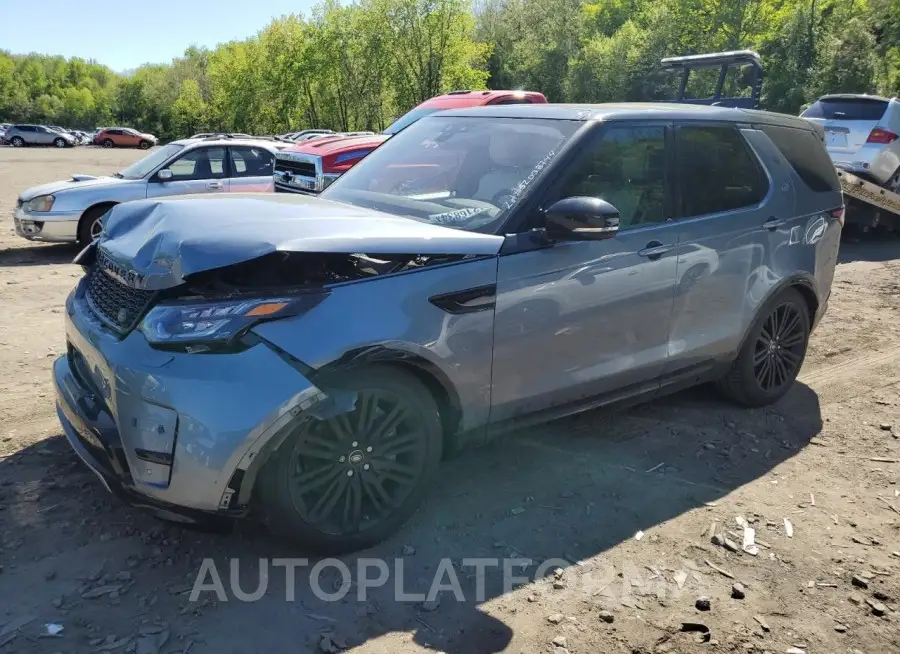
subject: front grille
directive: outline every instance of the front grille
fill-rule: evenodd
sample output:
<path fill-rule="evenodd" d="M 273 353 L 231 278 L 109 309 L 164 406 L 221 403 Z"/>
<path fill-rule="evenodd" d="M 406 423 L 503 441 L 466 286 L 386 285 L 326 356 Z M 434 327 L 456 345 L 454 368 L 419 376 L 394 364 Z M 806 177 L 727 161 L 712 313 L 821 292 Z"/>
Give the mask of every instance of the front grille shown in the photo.
<path fill-rule="evenodd" d="M 91 309 L 102 321 L 120 333 L 127 333 L 133 329 L 149 308 L 156 294 L 152 291 L 132 288 L 114 278 L 103 270 L 103 262 L 108 256 L 98 249 L 97 261 L 87 275 L 86 298 Z"/>
<path fill-rule="evenodd" d="M 299 175 L 314 178 L 316 177 L 316 168 L 314 164 L 310 162 L 304 162 L 281 159 L 276 159 L 274 170 L 277 172 L 289 172 L 294 175 Z"/>

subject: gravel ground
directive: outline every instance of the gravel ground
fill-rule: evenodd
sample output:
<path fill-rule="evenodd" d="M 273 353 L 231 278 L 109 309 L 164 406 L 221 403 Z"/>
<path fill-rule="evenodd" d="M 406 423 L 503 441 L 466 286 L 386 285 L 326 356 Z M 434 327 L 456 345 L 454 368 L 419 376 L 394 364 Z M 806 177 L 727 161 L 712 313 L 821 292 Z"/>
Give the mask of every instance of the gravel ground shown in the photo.
<path fill-rule="evenodd" d="M 76 173 L 112 173 L 145 153 L 84 147 L 72 150 L 0 148 L 0 204 L 6 212 L 0 242 L 0 652 L 176 652 L 209 653 L 353 651 L 401 654 L 428 650 L 464 654 L 501 651 L 531 653 L 702 652 L 900 652 L 900 395 L 900 241 L 844 242 L 828 315 L 815 334 L 799 383 L 779 405 L 763 410 L 740 410 L 699 389 L 623 412 L 594 412 L 518 434 L 445 463 L 438 486 L 416 517 L 399 535 L 376 549 L 315 567 L 312 559 L 288 578 L 285 558 L 304 556 L 248 523 L 229 533 L 202 532 L 164 523 L 117 502 L 78 461 L 59 434 L 50 376 L 51 361 L 63 351 L 62 304 L 81 271 L 69 264 L 73 248 L 29 244 L 14 235 L 10 213 L 19 190 Z M 374 558 L 387 560 L 388 584 L 368 589 L 358 570 L 368 562 L 367 579 L 379 577 Z M 488 566 L 478 575 L 475 558 L 532 563 L 526 568 Z M 743 523 L 755 531 L 756 555 L 742 551 Z M 437 600 L 422 601 L 437 577 L 445 583 Z M 202 569 L 206 591 L 191 594 Z M 342 585 L 341 563 L 349 568 L 349 585 Z"/>

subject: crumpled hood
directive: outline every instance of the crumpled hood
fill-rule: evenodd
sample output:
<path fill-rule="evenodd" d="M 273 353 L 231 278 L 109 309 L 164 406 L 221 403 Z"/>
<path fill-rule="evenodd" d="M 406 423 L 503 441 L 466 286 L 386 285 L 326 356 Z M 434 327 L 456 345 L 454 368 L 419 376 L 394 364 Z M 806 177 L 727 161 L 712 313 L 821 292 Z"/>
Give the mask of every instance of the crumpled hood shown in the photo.
<path fill-rule="evenodd" d="M 56 194 L 61 192 L 98 186 L 106 184 L 116 184 L 133 182 L 133 180 L 104 176 L 102 177 L 97 177 L 89 175 L 73 175 L 71 179 L 62 181 L 53 182 L 30 188 L 20 194 L 19 198 L 24 201 L 28 201 L 38 196 L 50 194 Z"/>
<path fill-rule="evenodd" d="M 220 195 L 200 195 L 154 200 L 142 200 L 116 205 L 104 220 L 104 229 L 98 245 L 117 265 L 136 274 L 128 274 L 128 282 L 140 288 L 156 290 L 178 286 L 190 275 L 255 259 L 277 251 L 283 252 L 450 255 L 497 255 L 504 240 L 501 236 L 480 234 L 429 224 L 310 196 L 265 193 Z"/>

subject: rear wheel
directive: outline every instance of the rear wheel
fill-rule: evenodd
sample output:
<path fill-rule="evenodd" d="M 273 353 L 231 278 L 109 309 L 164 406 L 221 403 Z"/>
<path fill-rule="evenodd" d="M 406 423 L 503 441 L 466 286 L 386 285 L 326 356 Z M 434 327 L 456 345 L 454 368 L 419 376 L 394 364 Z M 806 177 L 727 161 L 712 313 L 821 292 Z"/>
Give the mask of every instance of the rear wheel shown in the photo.
<path fill-rule="evenodd" d="M 24 140 L 20 137 L 18 136 L 14 136 L 10 141 L 11 145 L 15 147 L 23 147 L 25 144 Z"/>
<path fill-rule="evenodd" d="M 106 148 L 112 148 L 114 144 L 112 140 L 110 139 L 105 139 L 102 143 L 103 147 Z"/>
<path fill-rule="evenodd" d="M 801 294 L 795 289 L 788 289 L 767 303 L 759 315 L 730 371 L 718 384 L 721 391 L 732 400 L 749 407 L 759 407 L 774 403 L 787 393 L 799 373 L 806 354 L 810 330 L 810 317 L 806 302 Z"/>
<path fill-rule="evenodd" d="M 300 417 L 288 437 L 266 464 L 260 478 L 257 498 L 266 521 L 271 531 L 317 553 L 336 554 L 369 547 L 392 535 L 416 510 L 432 480 L 441 457 L 443 435 L 438 408 L 428 389 L 411 374 L 389 368 L 370 368 L 335 380 L 334 386 L 357 394 L 354 410 L 326 420 Z"/>

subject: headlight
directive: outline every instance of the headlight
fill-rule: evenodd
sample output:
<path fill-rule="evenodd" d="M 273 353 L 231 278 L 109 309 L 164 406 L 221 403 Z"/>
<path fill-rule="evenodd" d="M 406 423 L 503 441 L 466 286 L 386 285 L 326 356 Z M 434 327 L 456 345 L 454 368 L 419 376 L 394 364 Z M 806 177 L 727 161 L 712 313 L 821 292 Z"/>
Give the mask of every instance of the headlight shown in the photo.
<path fill-rule="evenodd" d="M 206 302 L 161 304 L 150 310 L 141 323 L 140 330 L 151 344 L 158 345 L 225 344 L 243 333 L 253 325 L 263 321 L 272 320 L 299 314 L 313 307 L 327 295 L 311 293 L 293 297 L 227 300 Z M 199 352 L 210 348 L 199 348 Z"/>
<path fill-rule="evenodd" d="M 46 212 L 50 211 L 56 198 L 52 195 L 44 195 L 42 196 L 38 196 L 27 202 L 25 205 L 26 210 L 36 212 Z"/>

